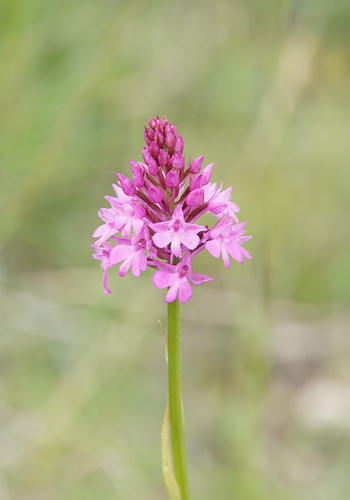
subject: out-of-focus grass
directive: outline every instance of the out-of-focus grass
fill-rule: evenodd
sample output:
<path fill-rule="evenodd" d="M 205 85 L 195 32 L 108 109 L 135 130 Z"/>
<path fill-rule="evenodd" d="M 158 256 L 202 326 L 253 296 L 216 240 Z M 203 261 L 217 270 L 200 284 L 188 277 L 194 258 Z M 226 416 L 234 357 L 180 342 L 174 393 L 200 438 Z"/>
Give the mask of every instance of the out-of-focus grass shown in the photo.
<path fill-rule="evenodd" d="M 254 256 L 253 262 L 226 270 L 221 263 L 202 255 L 197 267 L 217 277 L 214 283 L 197 288 L 190 304 L 183 308 L 183 370 L 189 466 L 194 499 L 272 500 L 291 499 L 343 500 L 349 496 L 349 353 L 350 241 L 348 227 L 350 177 L 349 162 L 349 34 L 350 10 L 346 2 L 314 1 L 250 2 L 222 0 L 215 2 L 167 2 L 65 1 L 57 3 L 3 0 L 0 5 L 0 98 L 1 266 L 0 499 L 22 500 L 165 499 L 160 470 L 160 428 L 166 397 L 166 371 L 163 342 L 155 320 L 165 314 L 161 293 L 152 287 L 149 274 L 138 279 L 112 277 L 113 296 L 102 295 L 101 275 L 90 255 L 91 233 L 98 222 L 96 214 L 118 171 L 128 172 L 128 158 L 140 158 L 143 124 L 151 114 L 166 114 L 184 135 L 186 156 L 205 153 L 208 161 L 216 161 L 215 177 L 230 186 L 254 237 L 248 245 Z"/>

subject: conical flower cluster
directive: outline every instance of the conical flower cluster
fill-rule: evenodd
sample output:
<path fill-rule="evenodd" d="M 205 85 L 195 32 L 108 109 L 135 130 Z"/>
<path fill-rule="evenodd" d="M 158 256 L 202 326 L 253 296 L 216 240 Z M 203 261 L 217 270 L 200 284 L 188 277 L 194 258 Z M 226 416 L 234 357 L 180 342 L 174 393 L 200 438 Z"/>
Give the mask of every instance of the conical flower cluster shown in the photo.
<path fill-rule="evenodd" d="M 221 256 L 226 267 L 230 266 L 230 257 L 243 264 L 244 257 L 251 258 L 250 254 L 242 245 L 252 237 L 245 234 L 246 222 L 240 223 L 237 216 L 240 209 L 231 199 L 231 186 L 223 191 L 222 184 L 211 183 L 213 162 L 202 168 L 204 155 L 189 161 L 187 165 L 183 154 L 184 142 L 173 123 L 169 123 L 164 116 L 161 120 L 158 116 L 149 120 L 149 126 L 144 129 L 145 145 L 142 150 L 143 162 L 130 160 L 132 174 L 131 178 L 117 173 L 118 183 L 113 185 L 115 196 L 105 196 L 111 207 L 100 209 L 98 213 L 103 222 L 92 235 L 96 240 L 93 246 L 95 252 L 93 256 L 101 262 L 105 293 L 111 293 L 108 283 L 108 269 L 119 265 L 119 276 L 124 276 L 130 270 L 135 277 L 150 267 L 156 270 L 153 276 L 153 284 L 160 289 L 167 288 L 166 301 L 171 303 L 178 297 L 181 303 L 188 301 L 192 295 L 192 284 L 198 285 L 213 278 L 192 271 L 192 259 L 204 249 L 217 259 Z M 213 227 L 196 223 L 204 213 L 212 213 L 217 220 Z"/>

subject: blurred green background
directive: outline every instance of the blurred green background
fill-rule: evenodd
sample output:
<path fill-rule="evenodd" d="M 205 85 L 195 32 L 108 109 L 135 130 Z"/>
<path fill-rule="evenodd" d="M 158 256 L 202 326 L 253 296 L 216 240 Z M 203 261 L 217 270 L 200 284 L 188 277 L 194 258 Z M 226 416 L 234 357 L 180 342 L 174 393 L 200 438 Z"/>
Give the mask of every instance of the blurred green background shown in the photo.
<path fill-rule="evenodd" d="M 199 257 L 196 270 L 215 276 L 215 281 L 196 288 L 193 299 L 183 309 L 182 350 L 187 450 L 193 500 L 343 500 L 350 497 L 350 310 L 350 233 L 349 229 L 350 155 L 350 3 L 327 0 L 171 1 L 0 0 L 0 130 L 0 240 L 1 252 L 0 275 L 1 317 L 0 358 L 0 500 L 159 500 L 167 498 L 161 477 L 160 432 L 167 390 L 164 344 L 156 319 L 165 317 L 164 293 L 154 288 L 148 271 L 140 279 L 111 277 L 112 296 L 104 296 L 99 265 L 91 257 L 91 234 L 98 223 L 97 213 L 118 171 L 129 172 L 128 159 L 141 159 L 143 127 L 149 116 L 159 113 L 175 123 L 185 139 L 185 156 L 205 154 L 216 166 L 213 178 L 233 187 L 233 195 L 254 238 L 247 246 L 254 260 L 229 267 L 205 255 Z"/>

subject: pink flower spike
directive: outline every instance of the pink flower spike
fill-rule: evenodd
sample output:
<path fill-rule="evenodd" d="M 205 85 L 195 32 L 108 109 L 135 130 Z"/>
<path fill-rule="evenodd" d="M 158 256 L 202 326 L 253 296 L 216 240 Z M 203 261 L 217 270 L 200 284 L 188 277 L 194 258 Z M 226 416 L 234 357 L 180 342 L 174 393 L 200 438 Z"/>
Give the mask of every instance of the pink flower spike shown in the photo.
<path fill-rule="evenodd" d="M 201 169 L 204 158 L 204 155 L 203 155 L 194 159 L 190 164 L 189 169 L 190 173 L 195 174 L 199 173 Z"/>
<path fill-rule="evenodd" d="M 178 205 L 175 209 L 172 218 L 168 221 L 152 224 L 151 227 L 155 232 L 153 236 L 153 241 L 158 248 L 166 248 L 170 243 L 171 250 L 174 255 L 179 258 L 182 252 L 181 245 L 183 245 L 190 250 L 194 250 L 198 245 L 200 241 L 198 234 L 201 231 L 206 231 L 206 227 L 201 225 L 186 223 L 184 219 L 182 208 Z"/>
<path fill-rule="evenodd" d="M 178 297 L 181 303 L 187 302 L 192 296 L 192 292 L 191 283 L 195 285 L 199 285 L 204 282 L 212 280 L 214 278 L 201 274 L 192 272 L 192 261 L 189 253 L 186 253 L 182 260 L 175 266 L 160 263 L 158 266 L 158 270 L 153 276 L 153 284 L 159 289 L 169 288 L 167 292 L 165 301 L 169 303 L 174 301 Z"/>
<path fill-rule="evenodd" d="M 122 174 L 118 173 L 117 176 L 120 182 L 121 186 L 122 189 L 125 194 L 129 196 L 133 196 L 136 192 L 135 186 L 133 184 L 130 179 Z"/>
<path fill-rule="evenodd" d="M 112 185 L 116 195 L 104 197 L 111 206 L 99 209 L 98 214 L 102 221 L 93 234 L 95 240 L 93 257 L 101 262 L 105 293 L 111 293 L 108 283 L 108 269 L 117 265 L 120 277 L 125 275 L 129 270 L 137 277 L 148 267 L 157 268 L 154 277 L 154 283 L 159 288 L 169 288 L 165 298 L 169 302 L 178 297 L 181 302 L 187 302 L 191 298 L 193 284 L 197 285 L 212 278 L 192 272 L 192 260 L 205 249 L 216 258 L 222 257 L 225 266 L 229 267 L 231 258 L 241 262 L 252 257 L 243 246 L 251 237 L 246 234 L 245 223 L 239 223 L 237 216 L 239 208 L 232 200 L 231 195 L 232 187 L 223 190 L 222 184 L 211 183 L 213 162 L 203 168 L 204 154 L 192 160 L 184 157 L 184 141 L 173 123 L 169 122 L 166 117 L 157 117 L 150 118 L 144 129 L 145 145 L 142 149 L 141 161 L 130 160 L 132 176 L 118 175 L 119 182 Z M 209 212 L 217 218 L 216 224 L 212 227 L 197 224 L 197 220 Z"/>

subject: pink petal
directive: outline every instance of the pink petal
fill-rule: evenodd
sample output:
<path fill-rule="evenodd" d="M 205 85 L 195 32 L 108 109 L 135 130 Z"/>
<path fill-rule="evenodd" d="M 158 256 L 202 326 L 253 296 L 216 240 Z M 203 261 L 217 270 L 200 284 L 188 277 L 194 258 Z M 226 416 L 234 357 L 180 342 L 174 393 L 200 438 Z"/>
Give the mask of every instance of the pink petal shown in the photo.
<path fill-rule="evenodd" d="M 226 203 L 214 203 L 213 205 L 209 205 L 208 210 L 212 212 L 216 217 L 220 218 L 226 208 Z"/>
<path fill-rule="evenodd" d="M 229 267 L 230 265 L 230 261 L 229 256 L 225 247 L 223 245 L 222 250 L 222 254 L 223 260 L 225 267 Z"/>
<path fill-rule="evenodd" d="M 137 277 L 140 275 L 140 271 L 145 271 L 147 267 L 147 259 L 145 255 L 142 251 L 138 251 L 135 255 L 132 262 L 132 274 Z"/>
<path fill-rule="evenodd" d="M 97 238 L 103 235 L 108 229 L 108 224 L 105 224 L 98 226 L 92 235 L 95 238 Z"/>
<path fill-rule="evenodd" d="M 179 283 L 177 279 L 170 287 L 166 295 L 166 297 L 165 301 L 169 303 L 169 302 L 173 302 L 176 298 L 178 293 L 180 283 L 179 285 Z"/>
<path fill-rule="evenodd" d="M 192 272 L 189 276 L 190 281 L 195 285 L 199 285 L 204 282 L 211 281 L 214 279 L 204 274 L 196 273 Z"/>
<path fill-rule="evenodd" d="M 139 219 L 134 219 L 132 223 L 132 226 L 136 235 L 138 235 L 141 231 L 144 225 L 144 224 L 143 220 Z"/>
<path fill-rule="evenodd" d="M 152 280 L 154 285 L 159 289 L 163 289 L 171 285 L 171 284 L 174 280 L 174 274 L 166 272 L 161 271 L 157 271 L 153 276 Z"/>
<path fill-rule="evenodd" d="M 216 193 L 217 184 L 215 183 L 211 183 L 213 184 L 208 184 L 205 186 L 204 187 L 204 201 L 207 202 L 211 200 Z"/>
<path fill-rule="evenodd" d="M 184 230 L 187 231 L 189 231 L 197 233 L 201 231 L 206 231 L 207 229 L 205 226 L 197 224 L 194 224 L 186 223 Z"/>
<path fill-rule="evenodd" d="M 109 265 L 112 266 L 120 262 L 126 258 L 133 251 L 131 246 L 129 245 L 116 245 L 118 246 L 113 247 L 110 253 L 109 261 Z"/>
<path fill-rule="evenodd" d="M 249 259 L 252 259 L 252 256 L 251 255 L 245 248 L 241 247 L 241 251 L 244 256 Z"/>
<path fill-rule="evenodd" d="M 211 240 L 206 242 L 205 247 L 212 256 L 216 258 L 219 258 L 221 250 L 221 243 L 217 240 Z"/>
<path fill-rule="evenodd" d="M 152 229 L 157 232 L 165 232 L 169 230 L 169 222 L 158 222 L 160 223 L 155 223 L 151 225 Z"/>
<path fill-rule="evenodd" d="M 140 264 L 139 257 L 138 253 L 136 253 L 133 258 L 132 261 L 132 273 L 135 277 L 139 277 L 140 275 Z"/>
<path fill-rule="evenodd" d="M 105 242 L 107 240 L 118 232 L 118 230 L 106 224 L 105 226 L 105 230 L 98 240 L 96 240 L 95 244 L 98 246 Z"/>
<path fill-rule="evenodd" d="M 152 239 L 157 247 L 162 248 L 166 247 L 171 241 L 171 235 L 170 231 L 165 231 L 167 232 L 158 232 L 154 234 Z"/>
<path fill-rule="evenodd" d="M 245 243 L 245 242 L 250 240 L 253 237 L 251 236 L 247 236 L 249 235 L 240 237 L 239 242 L 241 243 L 239 244 Z"/>
<path fill-rule="evenodd" d="M 177 219 L 176 218 L 183 220 L 183 213 L 182 209 L 180 205 L 177 205 L 174 210 L 173 215 L 173 219 Z"/>
<path fill-rule="evenodd" d="M 105 222 L 113 222 L 116 214 L 116 212 L 112 209 L 101 208 L 98 212 L 98 216 Z"/>
<path fill-rule="evenodd" d="M 177 235 L 174 235 L 171 244 L 171 250 L 176 257 L 180 257 L 181 253 L 181 243 Z"/>
<path fill-rule="evenodd" d="M 175 271 L 175 267 L 172 265 L 168 263 L 160 261 L 155 261 L 155 263 L 158 269 L 161 271 L 168 273 L 174 273 Z"/>
<path fill-rule="evenodd" d="M 229 253 L 232 257 L 232 258 L 241 263 L 243 263 L 243 258 L 240 249 L 235 246 L 236 245 L 231 245 L 228 249 Z"/>
<path fill-rule="evenodd" d="M 192 289 L 187 279 L 184 279 L 181 284 L 179 288 L 179 301 L 182 303 L 187 302 L 192 296 Z"/>
<path fill-rule="evenodd" d="M 132 223 L 132 222 L 129 218 L 126 223 L 124 227 L 121 232 L 123 236 L 127 237 L 128 235 L 129 237 L 131 229 Z"/>
<path fill-rule="evenodd" d="M 245 221 L 243 222 L 234 224 L 232 227 L 232 233 L 235 234 L 239 232 L 242 232 L 246 225 L 247 225 L 247 221 Z"/>
<path fill-rule="evenodd" d="M 234 212 L 240 212 L 240 208 L 237 204 L 232 201 L 228 201 L 228 210 Z"/>
<path fill-rule="evenodd" d="M 115 215 L 114 221 L 114 225 L 118 228 L 122 228 L 126 223 L 128 221 L 128 217 L 124 214 L 117 214 L 119 215 Z"/>
<path fill-rule="evenodd" d="M 129 256 L 121 265 L 118 272 L 119 276 L 124 277 L 131 266 L 132 262 L 132 256 Z"/>
<path fill-rule="evenodd" d="M 108 286 L 108 271 L 106 268 L 103 273 L 103 277 L 104 293 L 107 294 L 111 294 L 112 292 Z"/>
<path fill-rule="evenodd" d="M 191 250 L 195 249 L 198 245 L 200 241 L 198 235 L 192 232 L 184 232 L 180 237 L 182 242 L 187 248 Z"/>

